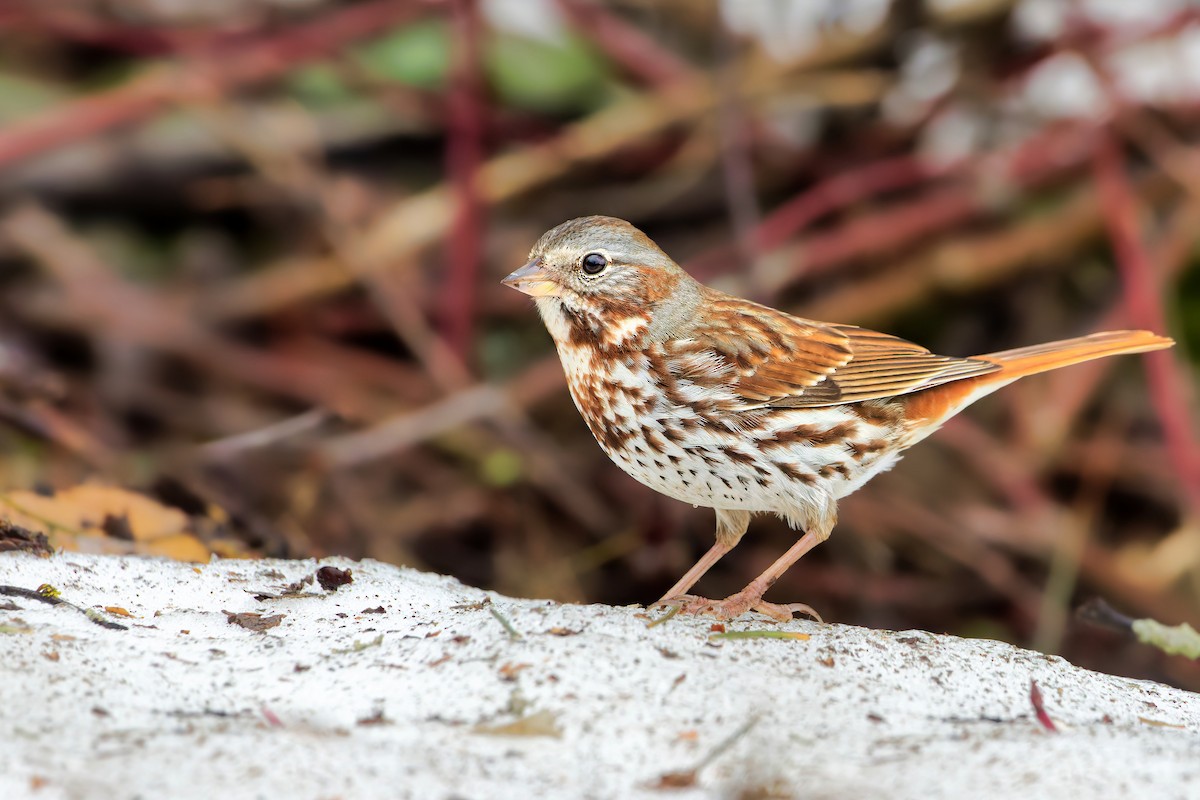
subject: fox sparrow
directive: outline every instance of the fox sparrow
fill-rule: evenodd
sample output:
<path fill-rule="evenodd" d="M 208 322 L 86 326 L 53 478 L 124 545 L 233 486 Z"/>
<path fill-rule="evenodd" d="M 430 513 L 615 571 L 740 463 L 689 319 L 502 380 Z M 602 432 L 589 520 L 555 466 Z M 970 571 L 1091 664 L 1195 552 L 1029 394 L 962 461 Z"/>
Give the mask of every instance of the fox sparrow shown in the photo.
<path fill-rule="evenodd" d="M 795 607 L 763 602 L 763 594 L 798 558 L 829 536 L 837 518 L 836 502 L 895 464 L 903 451 L 924 438 L 971 402 L 1021 377 L 1109 355 L 1149 351 L 1172 346 L 1172 340 L 1144 331 L 1114 331 L 968 358 L 942 357 L 903 339 L 853 326 L 806 320 L 711 289 L 695 281 L 637 228 L 617 218 L 594 216 L 570 220 L 545 233 L 531 250 L 529 263 L 505 278 L 503 283 L 532 296 L 558 350 L 574 402 L 601 447 L 616 464 L 641 483 L 678 500 L 716 509 L 716 543 L 658 602 L 730 620 L 751 609 L 789 620 Z M 754 512 L 774 512 L 805 533 L 791 548 L 743 590 L 719 602 L 686 594 L 711 566 L 739 542 Z"/>

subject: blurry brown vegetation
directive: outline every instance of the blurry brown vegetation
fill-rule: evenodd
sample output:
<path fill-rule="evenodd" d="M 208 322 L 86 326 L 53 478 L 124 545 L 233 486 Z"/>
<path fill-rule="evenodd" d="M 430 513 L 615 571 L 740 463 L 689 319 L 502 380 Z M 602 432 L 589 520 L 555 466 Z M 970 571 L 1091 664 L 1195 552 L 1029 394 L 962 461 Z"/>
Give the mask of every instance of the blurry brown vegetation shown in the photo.
<path fill-rule="evenodd" d="M 1135 23 L 1090 12 L 1088 1 L 801 3 L 824 17 L 752 24 L 773 3 L 412 0 L 175 3 L 135 0 L 58 3 L 14 1 L 0 7 L 0 502 L 95 481 L 138 489 L 204 523 L 188 530 L 214 552 L 301 556 L 335 553 L 410 564 L 514 594 L 624 604 L 655 599 L 711 541 L 714 516 L 646 491 L 605 460 L 570 403 L 551 344 L 527 298 L 498 285 L 543 230 L 574 215 L 601 213 L 630 218 L 701 279 L 807 317 L 868 324 L 953 355 L 970 355 L 1113 327 L 1151 327 L 1181 341 L 1176 351 L 1088 364 L 1010 387 L 957 420 L 844 504 L 836 535 L 790 571 L 769 597 L 809 602 L 834 621 L 992 636 L 1059 652 L 1084 665 L 1200 687 L 1197 668 L 1070 621 L 1079 599 L 1098 594 L 1132 615 L 1196 622 L 1200 593 L 1200 450 L 1194 436 L 1194 358 L 1200 339 L 1200 153 L 1200 83 L 1199 12 L 1144 7 Z M 699 588 L 714 597 L 739 588 L 794 540 L 782 523 L 765 516 Z"/>

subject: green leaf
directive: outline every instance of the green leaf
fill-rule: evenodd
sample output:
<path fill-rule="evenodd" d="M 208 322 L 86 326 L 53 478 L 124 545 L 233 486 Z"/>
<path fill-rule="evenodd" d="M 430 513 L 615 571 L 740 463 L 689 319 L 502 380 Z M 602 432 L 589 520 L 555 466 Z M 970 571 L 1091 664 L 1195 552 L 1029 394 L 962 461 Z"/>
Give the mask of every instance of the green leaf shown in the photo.
<path fill-rule="evenodd" d="M 352 55 L 364 70 L 375 77 L 427 89 L 441 88 L 446 82 L 450 66 L 451 41 L 447 24 L 441 20 L 429 20 L 410 25 L 354 50 Z"/>
<path fill-rule="evenodd" d="M 769 630 L 744 630 L 711 634 L 708 640 L 730 640 L 763 638 L 802 641 L 806 641 L 811 638 L 811 634 L 791 631 Z"/>
<path fill-rule="evenodd" d="M 316 108 L 335 106 L 355 98 L 355 94 L 347 87 L 335 70 L 328 65 L 316 63 L 305 66 L 292 73 L 287 80 L 290 91 L 297 99 Z"/>
<path fill-rule="evenodd" d="M 0 71 L 0 121 L 16 119 L 30 115 L 40 110 L 69 99 L 69 93 L 47 82 L 41 82 L 11 73 Z"/>
<path fill-rule="evenodd" d="M 1150 645 L 1172 655 L 1181 655 L 1193 659 L 1200 659 L 1200 634 L 1187 623 L 1170 627 L 1152 619 L 1137 619 L 1132 624 L 1133 631 L 1141 643 Z"/>
<path fill-rule="evenodd" d="M 496 34 L 487 44 L 484 57 L 485 66 L 490 82 L 501 101 L 512 106 L 547 112 L 573 112 L 593 108 L 603 101 L 608 83 L 606 64 L 578 37 L 568 37 L 560 44 L 543 42 L 505 34 Z"/>
<path fill-rule="evenodd" d="M 1183 349 L 1195 359 L 1200 352 L 1200 247 L 1195 247 L 1176 290 L 1170 293 L 1167 299 L 1173 305 L 1172 314 L 1175 331 Z"/>
<path fill-rule="evenodd" d="M 499 448 L 489 452 L 483 460 L 481 466 L 482 479 L 491 487 L 505 487 L 513 485 L 520 480 L 523 470 L 523 462 L 520 454 L 509 448 Z"/>

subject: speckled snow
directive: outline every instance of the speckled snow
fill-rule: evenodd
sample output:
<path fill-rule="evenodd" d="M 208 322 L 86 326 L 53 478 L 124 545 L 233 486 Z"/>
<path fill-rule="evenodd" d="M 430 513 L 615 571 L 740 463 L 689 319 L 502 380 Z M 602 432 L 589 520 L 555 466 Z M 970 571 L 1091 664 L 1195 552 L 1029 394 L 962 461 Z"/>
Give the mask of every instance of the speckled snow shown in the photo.
<path fill-rule="evenodd" d="M 0 554 L 0 583 L 32 588 L 49 582 L 80 607 L 121 606 L 133 614 L 126 631 L 103 629 L 73 609 L 0 596 L 0 627 L 0 647 L 0 798 L 609 798 L 773 796 L 815 798 L 1179 798 L 1200 796 L 1200 697 L 1182 690 L 1080 670 L 1063 661 L 996 642 L 796 621 L 784 628 L 811 634 L 810 640 L 709 640 L 710 621 L 678 618 L 649 629 L 642 610 L 507 599 L 442 577 L 368 561 L 219 561 L 199 567 L 162 560 L 68 554 L 49 558 Z M 311 597 L 256 600 L 326 564 L 352 569 L 355 581 L 332 594 L 310 586 Z M 689 790 L 654 789 L 660 775 L 692 768 L 717 744 L 753 719 L 754 727 L 701 770 Z M 519 716 L 552 717 L 559 736 L 487 735 L 476 728 L 509 724 Z M 231 624 L 223 611 L 286 615 L 280 625 L 259 634 Z M 1035 678 L 1062 733 L 1048 734 L 1035 721 L 1027 692 Z M 729 625 L 731 629 L 778 629 L 752 618 Z M 507 618 L 522 638 L 512 639 L 491 611 Z"/>

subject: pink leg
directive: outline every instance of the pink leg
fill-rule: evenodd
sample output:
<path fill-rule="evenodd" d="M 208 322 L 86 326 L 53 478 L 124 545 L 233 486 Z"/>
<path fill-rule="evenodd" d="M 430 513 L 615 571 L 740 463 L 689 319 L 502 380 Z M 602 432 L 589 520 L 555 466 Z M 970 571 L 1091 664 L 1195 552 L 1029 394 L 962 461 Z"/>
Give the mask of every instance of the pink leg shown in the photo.
<path fill-rule="evenodd" d="M 717 526 L 716 531 L 716 542 L 706 553 L 654 606 L 664 605 L 674 599 L 682 597 L 691 589 L 716 562 L 736 546 L 748 528 L 751 515 L 748 511 L 716 509 Z"/>
<path fill-rule="evenodd" d="M 769 567 L 742 590 L 721 601 L 711 601 L 703 598 L 689 597 L 682 603 L 681 613 L 708 614 L 724 620 L 733 619 L 750 610 L 756 610 L 782 621 L 790 620 L 794 611 L 800 611 L 817 615 L 809 607 L 802 604 L 781 605 L 763 602 L 762 598 L 766 592 L 790 566 L 810 550 L 828 537 L 828 532 L 814 532 L 807 533 Z"/>
<path fill-rule="evenodd" d="M 655 606 L 667 604 L 669 600 L 683 595 L 722 557 L 732 549 L 733 544 L 725 544 L 718 540 L 674 586 L 665 593 Z"/>

